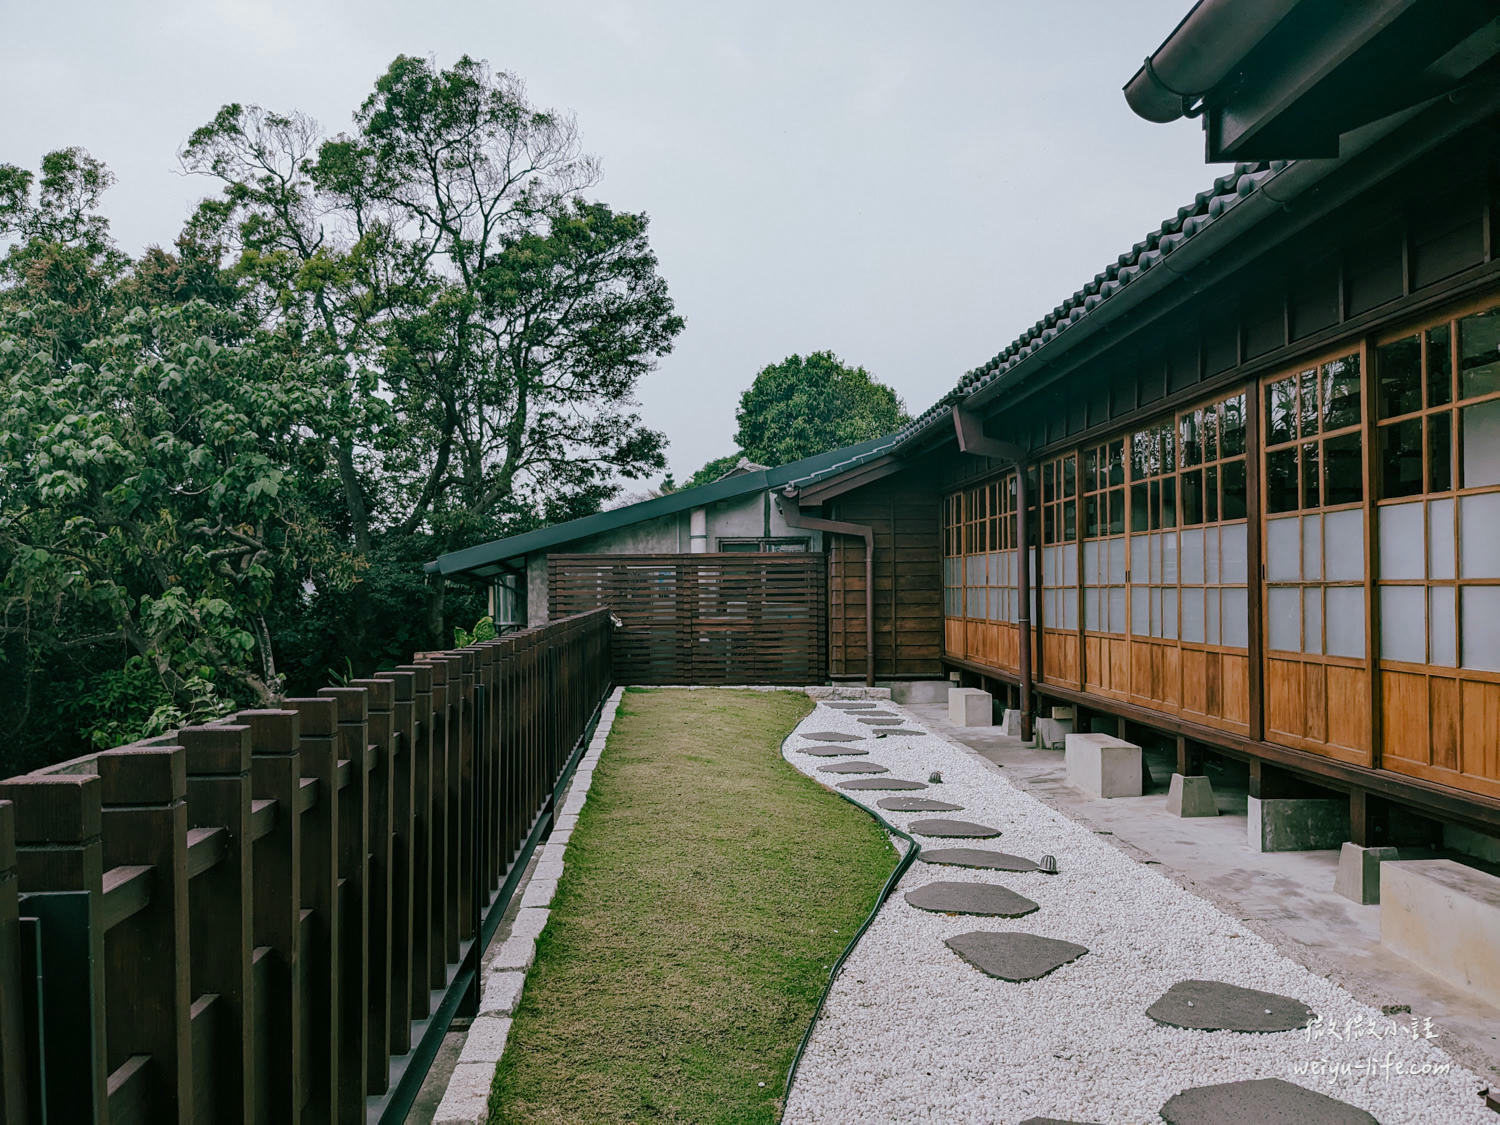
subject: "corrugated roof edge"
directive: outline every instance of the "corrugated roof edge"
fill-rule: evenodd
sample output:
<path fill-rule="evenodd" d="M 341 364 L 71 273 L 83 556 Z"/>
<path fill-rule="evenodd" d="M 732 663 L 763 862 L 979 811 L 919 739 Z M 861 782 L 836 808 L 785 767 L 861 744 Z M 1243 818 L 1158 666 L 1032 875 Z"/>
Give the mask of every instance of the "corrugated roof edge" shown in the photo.
<path fill-rule="evenodd" d="M 771 469 L 748 473 L 629 505 L 444 554 L 424 565 L 424 571 L 448 576 L 495 565 L 565 543 L 685 510 L 788 484 L 801 485 L 853 467 L 893 449 L 896 435 L 887 435 Z"/>

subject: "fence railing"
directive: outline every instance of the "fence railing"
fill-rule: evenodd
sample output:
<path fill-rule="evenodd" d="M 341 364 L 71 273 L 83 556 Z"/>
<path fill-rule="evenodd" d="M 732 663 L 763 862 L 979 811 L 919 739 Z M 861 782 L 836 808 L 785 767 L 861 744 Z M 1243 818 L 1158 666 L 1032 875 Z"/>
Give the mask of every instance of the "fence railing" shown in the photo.
<path fill-rule="evenodd" d="M 602 609 L 455 651 L 418 654 L 410 664 L 319 693 L 0 782 L 0 1119 L 5 1125 L 146 1122 L 363 1123 L 372 1111 L 400 1120 L 453 1013 L 476 994 L 476 964 L 611 682 L 611 626 Z"/>

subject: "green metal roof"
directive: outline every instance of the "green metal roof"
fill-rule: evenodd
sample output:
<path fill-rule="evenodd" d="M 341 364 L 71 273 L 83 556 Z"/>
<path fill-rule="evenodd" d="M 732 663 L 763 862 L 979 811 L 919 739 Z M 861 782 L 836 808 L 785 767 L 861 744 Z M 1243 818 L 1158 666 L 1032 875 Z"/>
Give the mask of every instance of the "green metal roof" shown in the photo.
<path fill-rule="evenodd" d="M 888 435 L 773 468 L 741 474 L 704 485 L 449 553 L 425 564 L 425 572 L 449 576 L 489 577 L 507 570 L 506 564 L 567 543 L 656 518 L 793 483 L 803 485 L 846 470 L 885 454 L 895 445 L 895 435 Z"/>

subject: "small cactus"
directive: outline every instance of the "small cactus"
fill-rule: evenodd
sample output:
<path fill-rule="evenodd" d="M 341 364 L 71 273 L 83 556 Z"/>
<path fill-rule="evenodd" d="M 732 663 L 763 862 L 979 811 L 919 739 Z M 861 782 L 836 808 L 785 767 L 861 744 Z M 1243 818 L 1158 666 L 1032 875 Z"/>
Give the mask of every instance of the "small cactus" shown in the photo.
<path fill-rule="evenodd" d="M 941 772 L 937 770 L 933 770 L 930 774 L 928 779 L 930 784 L 941 784 L 943 780 Z"/>
<path fill-rule="evenodd" d="M 1047 874 L 1056 874 L 1058 870 L 1056 858 L 1048 854 L 1041 857 L 1040 866 L 1040 872 Z"/>

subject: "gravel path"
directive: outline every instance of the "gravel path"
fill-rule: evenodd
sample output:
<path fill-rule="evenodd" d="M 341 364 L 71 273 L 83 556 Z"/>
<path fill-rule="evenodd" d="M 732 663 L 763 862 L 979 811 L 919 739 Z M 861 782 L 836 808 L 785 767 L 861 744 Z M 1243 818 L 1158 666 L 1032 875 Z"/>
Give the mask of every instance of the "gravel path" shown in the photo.
<path fill-rule="evenodd" d="M 1012 785 L 972 752 L 931 735 L 881 739 L 851 711 L 821 702 L 782 748 L 788 761 L 826 785 L 841 779 L 818 771 L 834 760 L 797 752 L 822 741 L 801 732 L 859 734 L 865 761 L 889 767 L 891 777 L 925 782 L 935 769 L 944 779 L 915 795 L 961 805 L 956 817 L 1000 828 L 1001 836 L 981 841 L 917 840 L 930 849 L 957 845 L 1058 860 L 1057 875 L 915 863 L 845 965 L 807 1049 L 784 1118 L 791 1125 L 832 1122 L 1016 1122 L 1035 1115 L 1104 1123 L 1157 1121 L 1164 1102 L 1187 1088 L 1252 1079 L 1280 1078 L 1365 1109 L 1384 1124 L 1492 1125 L 1497 1120 L 1476 1095 L 1484 1083 L 1441 1052 L 1441 1027 L 1413 1029 L 1406 1015 L 1385 1016 L 1290 960 L 1234 919 Z M 1263 1034 L 1191 1030 L 1158 1024 L 1145 1013 L 1173 984 L 1192 979 L 1226 982 L 1301 1000 L 1322 1020 L 1309 1029 Z M 986 976 L 945 947 L 945 939 L 974 931 L 1029 933 L 1079 943 L 1090 951 L 1039 980 L 1016 984 Z M 907 904 L 903 893 L 935 881 L 966 881 L 1007 887 L 1039 903 L 1040 910 L 1020 918 L 935 914 Z M 904 829 L 932 813 L 878 810 Z M 891 793 L 845 790 L 872 810 Z M 920 726 L 905 710 L 881 699 L 881 708 Z"/>

